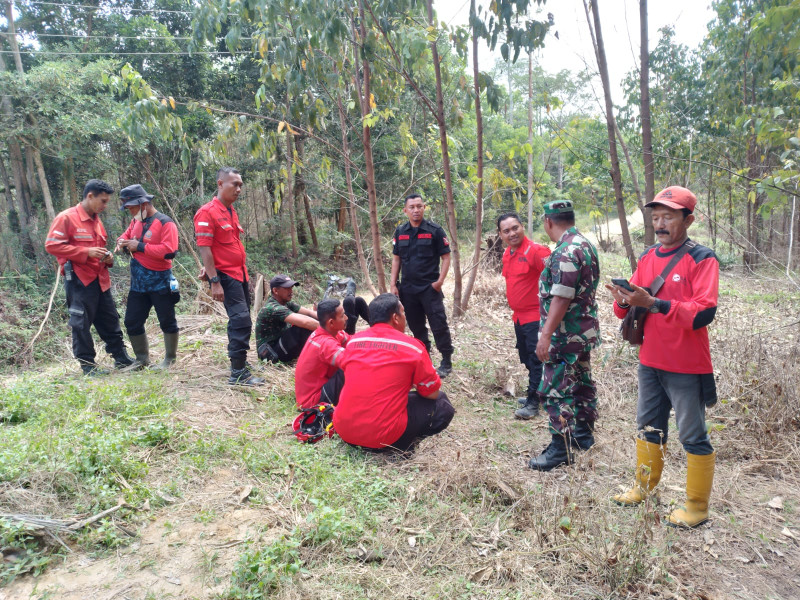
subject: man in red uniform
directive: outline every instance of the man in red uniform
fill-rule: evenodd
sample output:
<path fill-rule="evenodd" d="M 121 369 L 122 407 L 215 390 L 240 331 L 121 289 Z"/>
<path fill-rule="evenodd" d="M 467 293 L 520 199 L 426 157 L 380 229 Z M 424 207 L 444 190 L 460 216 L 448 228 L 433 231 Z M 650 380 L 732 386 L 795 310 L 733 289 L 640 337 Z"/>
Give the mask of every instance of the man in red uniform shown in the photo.
<path fill-rule="evenodd" d="M 402 452 L 412 451 L 416 440 L 442 432 L 450 423 L 455 412 L 446 395 L 440 391 L 441 381 L 422 342 L 405 334 L 406 321 L 404 307 L 396 295 L 387 293 L 378 296 L 369 304 L 370 328 L 353 336 L 348 343 L 340 363 L 345 375 L 345 382 L 333 420 L 336 431 L 346 443 L 380 451 L 391 447 Z"/>
<path fill-rule="evenodd" d="M 155 209 L 152 203 L 153 196 L 146 193 L 142 185 L 136 184 L 120 190 L 121 207 L 128 210 L 132 218 L 130 225 L 117 242 L 117 251 L 123 251 L 130 255 L 131 282 L 124 322 L 137 362 L 144 367 L 149 365 L 149 345 L 144 326 L 151 308 L 155 309 L 165 341 L 165 359 L 153 368 L 166 370 L 176 359 L 179 330 L 175 314 L 175 303 L 179 297 L 177 290 L 173 291 L 172 286 L 178 286 L 170 268 L 178 248 L 178 231 L 173 220 Z"/>
<path fill-rule="evenodd" d="M 687 454 L 687 504 L 669 514 L 668 523 L 673 526 L 694 527 L 706 521 L 714 471 L 715 453 L 710 443 L 705 423 L 705 408 L 717 402 L 707 328 L 715 316 L 718 296 L 719 264 L 713 251 L 690 240 L 687 231 L 694 220 L 693 213 L 697 200 L 692 191 L 673 185 L 661 191 L 647 206 L 653 207 L 652 220 L 659 243 L 644 252 L 630 281 L 632 292 L 617 286 L 606 285 L 615 298 L 614 311 L 622 319 L 631 306 L 647 307 L 649 312 L 644 325 L 644 340 L 639 355 L 637 421 L 638 429 L 636 483 L 632 489 L 613 498 L 617 503 L 628 506 L 640 504 L 658 483 L 662 473 L 670 410 L 674 408 L 679 438 Z M 666 276 L 664 284 L 653 298 L 648 289 L 678 252 L 685 252 Z"/>
<path fill-rule="evenodd" d="M 509 306 L 513 312 L 512 316 L 520 362 L 525 365 L 529 373 L 529 380 L 526 397 L 519 400 L 523 406 L 516 410 L 515 417 L 521 419 L 530 419 L 539 414 L 539 397 L 537 391 L 542 373 L 542 364 L 536 355 L 539 327 L 539 278 L 543 269 L 544 261 L 551 253 L 548 247 L 531 241 L 525 236 L 524 229 L 517 214 L 512 212 L 500 215 L 497 220 L 498 233 L 507 247 L 504 253 L 502 274 L 506 281 L 506 293 Z"/>
<path fill-rule="evenodd" d="M 319 320 L 319 326 L 308 339 L 298 359 L 295 371 L 295 390 L 297 407 L 301 409 L 308 408 L 319 402 L 326 402 L 337 406 L 344 381 L 344 374 L 339 364 L 349 337 L 345 330 L 348 320 L 343 307 L 337 299 L 326 299 L 318 304 L 316 313 Z"/>
<path fill-rule="evenodd" d="M 98 334 L 105 343 L 107 352 L 113 356 L 116 368 L 124 368 L 132 365 L 133 361 L 127 354 L 116 308 L 111 292 L 108 267 L 113 264 L 113 254 L 106 249 L 107 234 L 99 216 L 105 209 L 114 190 L 108 183 L 95 179 L 88 181 L 84 189 L 82 202 L 58 214 L 51 225 L 45 244 L 46 251 L 56 257 L 65 278 L 66 301 L 69 311 L 69 324 L 72 330 L 73 355 L 80 363 L 84 375 L 108 374 L 95 363 L 96 354 L 90 328 L 93 324 Z"/>
<path fill-rule="evenodd" d="M 241 176 L 237 170 L 231 167 L 222 167 L 217 174 L 218 194 L 196 212 L 194 219 L 195 238 L 203 264 L 202 278 L 210 282 L 212 298 L 217 301 L 223 301 L 228 317 L 228 353 L 231 364 L 231 374 L 228 382 L 232 385 L 259 385 L 264 383 L 263 379 L 253 376 L 248 369 L 246 361 L 252 327 L 250 312 L 249 279 L 246 263 L 246 253 L 241 238 L 244 231 L 239 222 L 238 216 L 232 205 L 239 197 L 243 184 Z"/>

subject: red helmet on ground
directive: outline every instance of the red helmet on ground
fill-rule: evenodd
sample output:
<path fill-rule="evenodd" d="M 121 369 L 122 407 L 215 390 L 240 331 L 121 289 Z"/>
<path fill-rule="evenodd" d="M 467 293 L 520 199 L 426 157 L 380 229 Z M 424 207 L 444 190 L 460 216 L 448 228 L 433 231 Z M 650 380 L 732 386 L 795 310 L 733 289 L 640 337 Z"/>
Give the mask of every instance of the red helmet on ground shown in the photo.
<path fill-rule="evenodd" d="M 328 403 L 322 402 L 305 409 L 297 416 L 293 423 L 293 430 L 295 435 L 301 442 L 308 443 L 315 443 L 326 437 L 332 437 L 335 433 L 332 420 L 333 418 L 334 407 Z"/>

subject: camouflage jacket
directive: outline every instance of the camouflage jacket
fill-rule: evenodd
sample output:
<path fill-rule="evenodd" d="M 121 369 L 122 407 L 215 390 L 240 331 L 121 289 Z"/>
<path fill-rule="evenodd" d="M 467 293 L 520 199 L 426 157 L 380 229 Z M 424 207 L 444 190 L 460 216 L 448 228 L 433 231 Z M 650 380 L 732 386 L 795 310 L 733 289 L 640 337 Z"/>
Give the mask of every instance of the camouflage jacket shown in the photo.
<path fill-rule="evenodd" d="M 598 346 L 600 342 L 599 325 L 597 314 L 596 292 L 599 282 L 599 264 L 597 252 L 594 246 L 573 226 L 563 234 L 551 256 L 546 260 L 539 284 L 540 306 L 540 332 L 546 322 L 553 296 L 568 298 L 572 300 L 561 323 L 553 334 L 550 351 L 553 360 L 566 360 L 572 362 L 569 358 Z"/>

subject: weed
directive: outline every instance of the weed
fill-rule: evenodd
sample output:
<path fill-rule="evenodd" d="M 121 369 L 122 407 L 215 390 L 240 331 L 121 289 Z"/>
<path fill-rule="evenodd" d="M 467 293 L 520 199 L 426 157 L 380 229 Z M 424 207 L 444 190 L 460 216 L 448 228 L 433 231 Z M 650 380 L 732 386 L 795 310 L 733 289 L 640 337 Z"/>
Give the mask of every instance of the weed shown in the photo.
<path fill-rule="evenodd" d="M 3 559 L 0 563 L 0 584 L 6 585 L 22 574 L 31 573 L 35 576 L 41 573 L 53 558 L 53 553 L 42 543 L 40 538 L 33 535 L 26 525 L 0 518 L 0 545 L 3 549 Z"/>

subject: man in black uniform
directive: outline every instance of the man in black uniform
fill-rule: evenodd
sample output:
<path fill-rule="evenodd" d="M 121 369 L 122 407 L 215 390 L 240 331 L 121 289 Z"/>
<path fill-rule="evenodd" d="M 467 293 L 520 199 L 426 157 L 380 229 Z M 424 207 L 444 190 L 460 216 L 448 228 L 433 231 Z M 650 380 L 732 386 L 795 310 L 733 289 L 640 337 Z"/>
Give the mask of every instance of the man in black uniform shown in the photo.
<path fill-rule="evenodd" d="M 453 348 L 443 301 L 442 286 L 450 267 L 450 249 L 446 234 L 442 227 L 424 219 L 425 204 L 420 195 L 415 193 L 405 198 L 404 212 L 410 221 L 396 228 L 393 239 L 393 258 L 391 274 L 391 289 L 393 294 L 398 295 L 405 309 L 407 323 L 415 338 L 424 343 L 430 354 L 431 346 L 426 325 L 426 316 L 437 347 L 443 358 L 437 371 L 442 378 L 451 373 Z M 397 282 L 402 266 L 402 279 Z"/>

